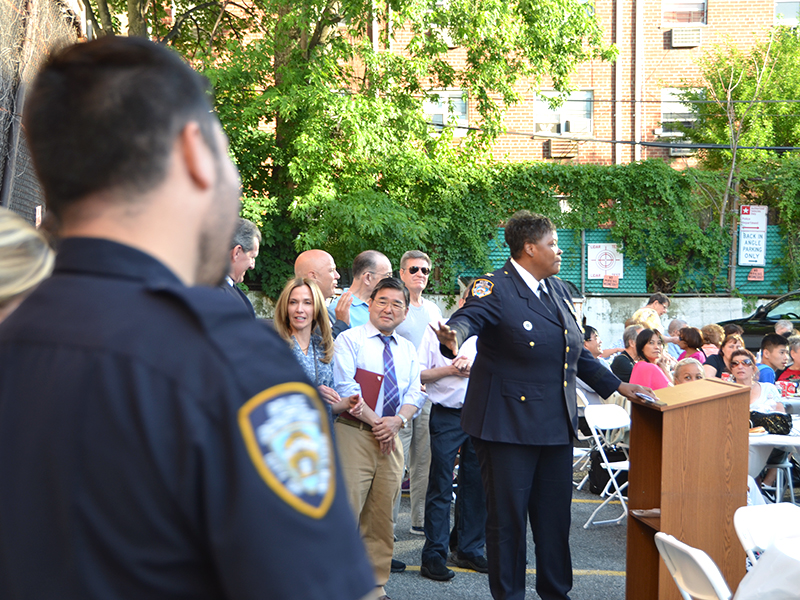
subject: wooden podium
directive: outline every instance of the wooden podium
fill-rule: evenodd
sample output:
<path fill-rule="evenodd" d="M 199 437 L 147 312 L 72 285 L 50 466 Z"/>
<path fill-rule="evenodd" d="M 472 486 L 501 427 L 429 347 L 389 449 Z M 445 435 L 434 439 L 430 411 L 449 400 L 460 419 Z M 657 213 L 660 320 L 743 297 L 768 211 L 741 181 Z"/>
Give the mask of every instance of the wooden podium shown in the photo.
<path fill-rule="evenodd" d="M 736 509 L 746 504 L 748 462 L 749 388 L 711 378 L 657 391 L 659 403 L 631 402 L 629 497 L 629 513 L 627 535 L 626 600 L 680 600 L 680 593 L 654 545 L 654 536 L 657 531 L 665 532 L 709 554 L 723 573 L 731 589 L 735 590 L 745 573 L 745 554 L 734 531 L 733 516 Z M 644 516 L 634 511 L 660 509 L 660 515 Z"/>

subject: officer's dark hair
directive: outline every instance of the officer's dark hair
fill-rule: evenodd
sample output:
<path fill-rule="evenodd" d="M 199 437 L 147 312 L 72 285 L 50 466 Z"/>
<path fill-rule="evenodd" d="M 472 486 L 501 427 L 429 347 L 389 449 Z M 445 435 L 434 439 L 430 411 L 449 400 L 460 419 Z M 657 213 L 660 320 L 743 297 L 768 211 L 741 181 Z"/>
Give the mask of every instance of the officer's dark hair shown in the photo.
<path fill-rule="evenodd" d="M 597 331 L 594 327 L 588 325 L 584 325 L 584 341 L 590 341 L 593 333 L 599 337 L 599 335 Z"/>
<path fill-rule="evenodd" d="M 510 249 L 511 258 L 518 258 L 523 254 L 525 243 L 531 243 L 536 244 L 547 234 L 556 230 L 555 226 L 549 218 L 524 210 L 515 213 L 507 222 L 505 226 L 505 240 Z"/>
<path fill-rule="evenodd" d="M 661 293 L 654 293 L 648 300 L 647 305 L 650 305 L 656 302 L 658 302 L 664 306 L 665 308 L 669 306 L 670 302 L 669 298 L 665 294 Z"/>
<path fill-rule="evenodd" d="M 377 261 L 381 258 L 388 258 L 381 252 L 374 250 L 367 250 L 357 255 L 353 262 L 352 269 L 352 277 L 355 281 L 362 273 L 375 269 L 377 265 Z"/>
<path fill-rule="evenodd" d="M 262 234 L 256 225 L 247 219 L 241 218 L 240 217 L 231 243 L 231 250 L 240 245 L 245 253 L 252 251 L 255 246 L 254 239 L 260 243 L 262 239 Z"/>
<path fill-rule="evenodd" d="M 387 277 L 378 282 L 371 293 L 370 298 L 373 301 L 379 292 L 384 289 L 392 289 L 402 291 L 404 298 L 406 307 L 408 307 L 410 302 L 410 295 L 408 290 L 400 279 L 393 277 Z"/>
<path fill-rule="evenodd" d="M 187 122 L 196 121 L 206 143 L 213 152 L 217 151 L 214 127 L 217 120 L 211 113 L 208 81 L 189 67 L 174 51 L 141 38 L 106 36 L 95 40 L 70 46 L 53 54 L 45 63 L 30 89 L 24 112 L 24 124 L 31 153 L 47 202 L 48 211 L 60 219 L 73 203 L 93 193 L 113 189 L 136 194 L 144 193 L 156 187 L 165 179 L 174 142 Z"/>
<path fill-rule="evenodd" d="M 643 351 L 646 346 L 654 336 L 658 336 L 664 343 L 660 333 L 656 330 L 645 328 L 637 335 L 636 342 L 636 350 L 638 358 L 646 362 L 650 362 L 644 355 Z"/>
<path fill-rule="evenodd" d="M 781 346 L 789 348 L 788 339 L 781 334 L 771 333 L 765 335 L 762 339 L 760 347 L 761 353 L 765 350 L 771 351 Z"/>

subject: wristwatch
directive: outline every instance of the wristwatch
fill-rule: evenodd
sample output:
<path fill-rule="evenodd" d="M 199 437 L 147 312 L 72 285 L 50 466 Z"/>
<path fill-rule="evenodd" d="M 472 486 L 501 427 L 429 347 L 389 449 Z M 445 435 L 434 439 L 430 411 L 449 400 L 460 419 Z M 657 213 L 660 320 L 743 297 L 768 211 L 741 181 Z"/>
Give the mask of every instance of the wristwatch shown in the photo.
<path fill-rule="evenodd" d="M 406 428 L 408 424 L 408 419 L 403 416 L 403 415 L 399 413 L 398 412 L 396 416 L 397 416 L 401 419 L 402 423 L 402 428 Z"/>

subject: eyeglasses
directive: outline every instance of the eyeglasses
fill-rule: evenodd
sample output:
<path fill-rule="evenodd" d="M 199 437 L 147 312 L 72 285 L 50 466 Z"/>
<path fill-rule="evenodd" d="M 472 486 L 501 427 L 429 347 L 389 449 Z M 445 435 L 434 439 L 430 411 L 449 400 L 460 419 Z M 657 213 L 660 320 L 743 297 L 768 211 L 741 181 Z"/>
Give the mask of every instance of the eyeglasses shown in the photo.
<path fill-rule="evenodd" d="M 427 267 L 413 266 L 412 266 L 408 268 L 409 273 L 413 275 L 420 271 L 426 276 L 430 273 L 431 269 Z"/>
<path fill-rule="evenodd" d="M 381 277 L 382 278 L 388 278 L 392 276 L 392 272 L 391 271 L 387 273 L 380 273 L 373 271 L 366 271 L 369 273 L 373 275 L 377 275 Z"/>
<path fill-rule="evenodd" d="M 378 308 L 382 310 L 389 306 L 391 306 L 392 311 L 401 311 L 406 308 L 405 304 L 399 301 L 389 301 L 383 298 L 374 301 L 374 305 Z"/>
<path fill-rule="evenodd" d="M 748 358 L 746 358 L 739 361 L 735 361 L 731 362 L 731 367 L 736 367 L 742 365 L 748 366 L 752 366 L 754 364 L 752 360 Z"/>

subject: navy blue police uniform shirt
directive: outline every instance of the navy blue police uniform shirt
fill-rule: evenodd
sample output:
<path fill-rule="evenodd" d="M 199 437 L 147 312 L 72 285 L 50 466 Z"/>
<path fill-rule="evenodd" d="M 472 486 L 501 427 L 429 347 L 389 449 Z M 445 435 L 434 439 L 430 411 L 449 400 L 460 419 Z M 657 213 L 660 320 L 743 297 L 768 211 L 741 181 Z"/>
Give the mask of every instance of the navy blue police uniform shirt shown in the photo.
<path fill-rule="evenodd" d="M 576 375 L 606 398 L 618 388 L 621 381 L 583 348 L 583 336 L 567 286 L 557 276 L 543 280 L 559 314 L 553 314 L 524 282 L 509 260 L 502 268 L 475 281 L 465 304 L 448 321 L 448 326 L 455 331 L 459 345 L 470 336 L 478 335 L 477 356 L 472 367 L 462 415 L 462 425 L 466 433 L 484 440 L 517 444 L 554 445 L 571 443 L 577 427 Z M 441 350 L 447 356 L 453 355 L 442 345 Z"/>
<path fill-rule="evenodd" d="M 320 400 L 282 340 L 213 288 L 186 288 L 158 261 L 134 249 L 105 240 L 66 239 L 61 246 L 55 271 L 0 328 L 0 589 L 3 600 L 58 598 L 62 600 L 168 599 L 358 599 L 374 589 L 374 577 L 349 506 Z"/>

